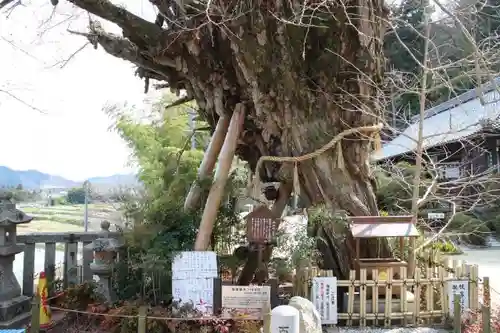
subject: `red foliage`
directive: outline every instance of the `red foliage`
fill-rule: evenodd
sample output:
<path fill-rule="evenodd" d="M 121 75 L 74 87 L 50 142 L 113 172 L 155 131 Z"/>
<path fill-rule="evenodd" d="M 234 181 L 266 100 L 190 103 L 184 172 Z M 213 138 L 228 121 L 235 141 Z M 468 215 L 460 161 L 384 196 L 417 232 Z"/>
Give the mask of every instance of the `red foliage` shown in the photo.
<path fill-rule="evenodd" d="M 463 316 L 462 323 L 462 328 L 461 332 L 466 333 L 483 333 L 483 321 L 482 314 L 480 310 L 474 312 L 470 311 Z M 495 307 L 497 308 L 491 309 L 490 321 L 491 333 L 500 333 L 500 307 Z"/>

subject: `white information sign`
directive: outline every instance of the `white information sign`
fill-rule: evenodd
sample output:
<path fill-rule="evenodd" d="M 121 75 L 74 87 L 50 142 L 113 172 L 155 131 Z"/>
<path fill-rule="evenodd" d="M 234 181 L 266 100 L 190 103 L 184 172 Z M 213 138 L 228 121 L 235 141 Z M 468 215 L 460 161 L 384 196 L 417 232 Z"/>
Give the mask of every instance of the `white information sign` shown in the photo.
<path fill-rule="evenodd" d="M 315 307 L 321 316 L 322 324 L 337 324 L 338 319 L 337 304 L 337 277 L 314 277 L 312 285 L 312 301 Z"/>
<path fill-rule="evenodd" d="M 195 308 L 204 313 L 211 314 L 213 313 L 213 279 L 200 278 L 202 279 L 182 279 L 172 280 L 172 291 L 174 300 L 184 303 L 192 303 L 195 307 Z"/>
<path fill-rule="evenodd" d="M 264 309 L 265 305 L 270 303 L 270 286 L 222 286 L 222 316 L 227 318 L 244 316 L 250 319 L 262 319 L 263 314 L 262 311 Z"/>
<path fill-rule="evenodd" d="M 452 280 L 448 282 L 448 304 L 449 308 L 450 316 L 453 316 L 454 308 L 454 295 L 460 295 L 460 301 L 462 314 L 466 309 L 468 309 L 470 305 L 469 300 L 469 280 Z"/>
<path fill-rule="evenodd" d="M 184 279 L 205 278 L 214 278 L 218 277 L 217 257 L 215 252 L 207 251 L 190 251 L 188 252 L 182 252 L 174 258 L 172 265 L 172 280 Z"/>
<path fill-rule="evenodd" d="M 445 214 L 443 213 L 430 213 L 429 211 L 428 215 L 428 219 L 443 219 L 445 218 Z"/>

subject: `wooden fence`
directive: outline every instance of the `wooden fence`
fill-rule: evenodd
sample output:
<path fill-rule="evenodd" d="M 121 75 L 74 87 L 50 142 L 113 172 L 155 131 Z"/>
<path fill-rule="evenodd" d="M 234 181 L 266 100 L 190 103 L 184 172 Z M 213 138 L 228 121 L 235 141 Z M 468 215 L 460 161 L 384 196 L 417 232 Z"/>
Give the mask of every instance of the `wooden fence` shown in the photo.
<path fill-rule="evenodd" d="M 430 325 L 451 323 L 452 316 L 454 327 L 460 326 L 460 319 L 456 315 L 457 309 L 448 298 L 450 282 L 460 280 L 468 284 L 468 291 L 469 309 L 476 313 L 480 309 L 478 267 L 454 260 L 444 259 L 434 254 L 420 257 L 418 267 L 413 278 L 408 277 L 406 268 L 388 268 L 384 278 L 380 278 L 379 271 L 362 269 L 358 273 L 354 270 L 350 271 L 349 280 L 337 280 L 338 326 L 379 326 L 389 327 L 393 325 L 403 326 L 412 325 Z M 333 276 L 332 271 L 323 271 L 313 267 L 308 267 L 299 269 L 290 294 L 305 297 L 311 299 L 311 283 L 314 277 Z M 232 284 L 217 278 L 214 282 L 214 295 L 213 306 L 216 313 L 222 308 L 221 290 L 223 285 Z M 277 295 L 283 289 L 274 278 L 268 282 L 271 288 L 270 306 L 273 308 L 283 303 Z M 39 300 L 35 300 L 33 311 L 32 333 L 38 332 L 36 327 L 39 310 Z M 141 311 L 138 316 L 140 331 L 143 325 L 141 321 L 146 320 Z M 486 311 L 483 306 L 481 310 L 487 315 Z M 484 299 L 489 299 L 485 292 Z"/>
<path fill-rule="evenodd" d="M 448 291 L 450 281 L 462 280 L 468 283 L 470 310 L 475 311 L 479 309 L 479 290 L 478 267 L 474 265 L 469 265 L 456 261 L 443 260 L 429 261 L 431 267 L 422 267 L 430 257 L 426 257 L 421 261 L 420 268 L 416 270 L 414 278 L 409 278 L 405 267 L 386 269 L 387 279 L 379 279 L 379 271 L 362 269 L 358 273 L 354 270 L 350 271 L 349 280 L 337 280 L 337 294 L 339 326 L 380 326 L 389 327 L 393 325 L 426 325 L 445 324 L 451 319 L 453 311 L 449 306 Z M 311 299 L 310 283 L 315 276 L 333 276 L 332 272 L 318 270 L 314 268 L 306 268 L 299 271 L 294 284 L 294 294 Z"/>

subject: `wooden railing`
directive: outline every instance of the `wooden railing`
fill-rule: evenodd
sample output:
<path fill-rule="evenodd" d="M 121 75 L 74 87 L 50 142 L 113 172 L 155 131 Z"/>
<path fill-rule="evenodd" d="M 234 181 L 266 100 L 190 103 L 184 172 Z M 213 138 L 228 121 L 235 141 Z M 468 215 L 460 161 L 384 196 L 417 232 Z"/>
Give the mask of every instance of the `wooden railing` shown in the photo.
<path fill-rule="evenodd" d="M 20 212 L 4 211 L 0 226 L 0 278 L 1 282 L 0 295 L 0 330 L 4 328 L 19 328 L 28 323 L 31 313 L 30 304 L 35 292 L 35 285 L 39 282 L 38 275 L 43 271 L 49 286 L 48 295 L 55 294 L 60 287 L 65 288 L 87 281 L 92 281 L 97 275 L 97 283 L 102 296 L 111 301 L 111 288 L 110 275 L 112 271 L 112 266 L 121 244 L 118 233 L 109 231 L 110 223 L 102 220 L 101 230 L 97 232 L 59 233 L 35 233 L 16 235 L 16 221 L 11 217 L 5 219 L 6 215 L 16 216 L 20 220 L 25 217 Z M 18 263 L 12 264 L 17 253 L 24 253 L 22 279 L 19 275 Z M 63 252 L 62 261 L 56 262 L 58 250 Z M 44 250 L 43 259 L 37 256 L 37 249 Z M 36 260 L 43 260 L 43 263 L 36 263 Z M 58 282 L 54 287 L 53 282 Z"/>
<path fill-rule="evenodd" d="M 37 248 L 44 249 L 44 271 L 49 281 L 53 281 L 57 277 L 62 278 L 65 287 L 87 281 L 91 281 L 94 275 L 91 270 L 90 265 L 93 260 L 93 251 L 84 247 L 90 244 L 96 239 L 110 236 L 117 237 L 116 233 L 110 233 L 106 230 L 102 230 L 98 232 L 52 233 L 34 233 L 19 235 L 17 237 L 17 244 L 25 244 L 22 280 L 18 282 L 22 285 L 22 294 L 31 297 L 34 293 L 34 282 L 37 276 L 41 272 L 35 272 L 35 254 Z M 56 262 L 56 251 L 60 250 L 64 251 L 64 258 L 63 263 Z M 62 268 L 62 276 L 58 276 L 57 271 L 61 272 Z M 79 261 L 79 254 L 82 254 Z"/>

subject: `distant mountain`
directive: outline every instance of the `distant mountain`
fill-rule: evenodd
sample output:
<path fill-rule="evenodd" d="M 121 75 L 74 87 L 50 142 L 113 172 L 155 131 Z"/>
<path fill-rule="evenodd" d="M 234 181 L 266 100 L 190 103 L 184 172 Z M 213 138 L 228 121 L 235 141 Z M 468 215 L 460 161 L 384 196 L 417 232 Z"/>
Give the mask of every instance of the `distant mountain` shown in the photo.
<path fill-rule="evenodd" d="M 23 188 L 32 189 L 37 189 L 47 187 L 67 188 L 77 186 L 79 183 L 61 177 L 48 174 L 35 170 L 28 170 L 22 171 L 14 170 L 4 166 L 0 166 L 0 186 L 5 187 L 15 187 L 21 184 Z"/>
<path fill-rule="evenodd" d="M 93 185 L 120 185 L 125 186 L 130 185 L 132 186 L 137 185 L 138 181 L 136 176 L 133 174 L 116 174 L 111 176 L 103 177 L 98 177 L 88 178 L 89 182 Z"/>
<path fill-rule="evenodd" d="M 24 171 L 14 170 L 4 166 L 0 166 L 0 187 L 15 187 L 21 184 L 25 189 L 69 188 L 83 185 L 82 182 L 73 181 L 59 176 L 47 174 L 36 170 L 26 170 Z M 117 174 L 107 177 L 100 177 L 90 178 L 89 180 L 91 184 L 100 185 L 108 187 L 125 186 L 133 186 L 137 184 L 137 178 L 133 174 L 125 175 Z"/>

